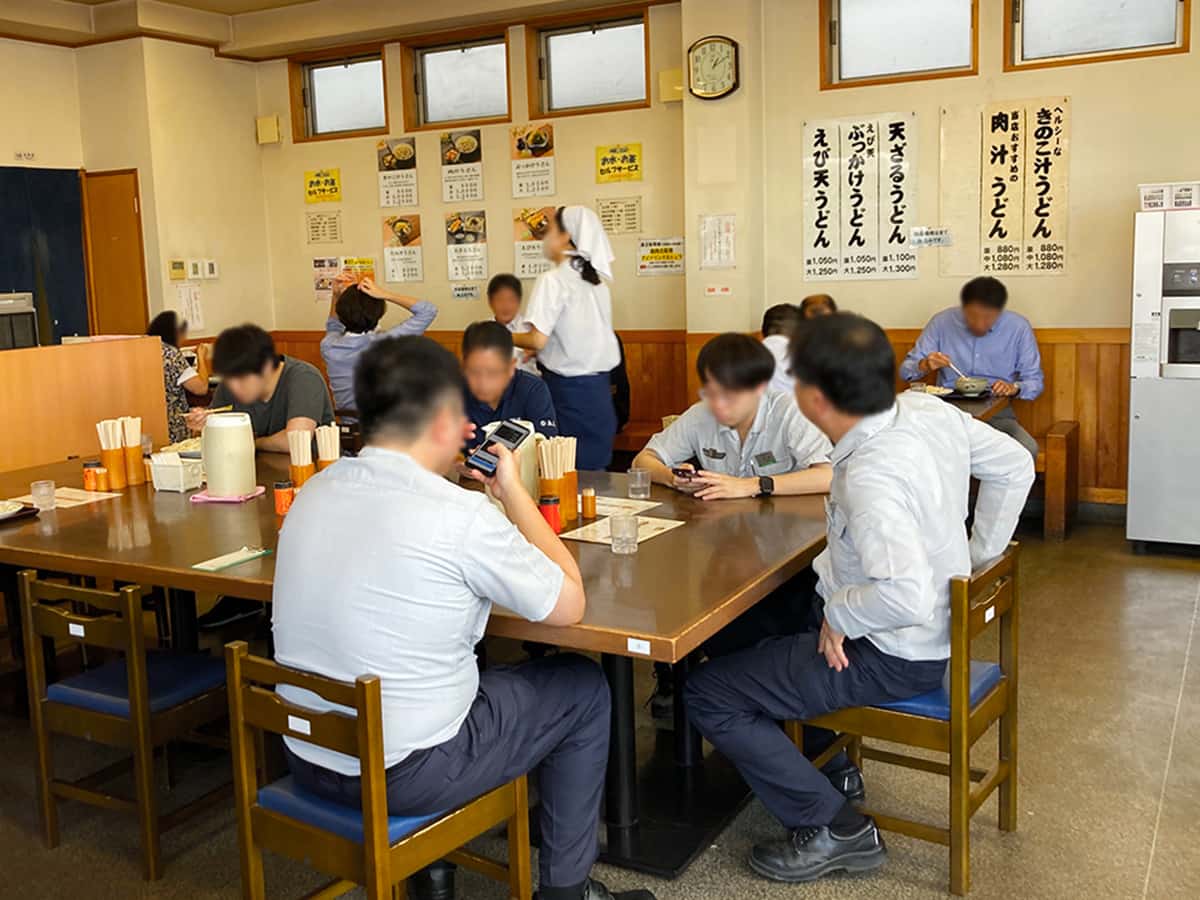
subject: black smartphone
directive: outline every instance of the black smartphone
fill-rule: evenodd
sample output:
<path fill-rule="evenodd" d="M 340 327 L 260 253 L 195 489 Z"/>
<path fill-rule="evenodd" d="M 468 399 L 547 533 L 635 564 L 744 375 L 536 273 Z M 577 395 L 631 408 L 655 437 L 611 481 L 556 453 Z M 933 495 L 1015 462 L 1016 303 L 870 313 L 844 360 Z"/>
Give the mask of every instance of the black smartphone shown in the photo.
<path fill-rule="evenodd" d="M 486 449 L 490 445 L 499 444 L 514 452 L 531 433 L 530 429 L 513 420 L 505 420 L 473 451 L 466 461 L 466 466 L 477 470 L 489 477 L 495 474 L 498 462 L 497 457 Z"/>
<path fill-rule="evenodd" d="M 681 467 L 672 467 L 671 471 L 673 475 L 681 479 L 690 480 L 695 477 L 696 473 L 693 469 Z"/>

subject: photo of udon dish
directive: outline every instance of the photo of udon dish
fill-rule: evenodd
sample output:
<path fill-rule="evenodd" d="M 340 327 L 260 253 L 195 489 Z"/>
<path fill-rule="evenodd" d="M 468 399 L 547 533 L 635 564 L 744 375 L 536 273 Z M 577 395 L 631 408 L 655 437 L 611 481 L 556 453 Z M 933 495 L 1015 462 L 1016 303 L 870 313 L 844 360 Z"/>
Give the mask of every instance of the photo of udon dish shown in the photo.
<path fill-rule="evenodd" d="M 447 214 L 446 223 L 447 243 L 452 244 L 466 244 L 486 242 L 486 216 L 482 210 Z"/>
<path fill-rule="evenodd" d="M 513 159 L 520 159 L 543 156 L 553 151 L 553 126 L 549 124 L 540 125 L 519 126 L 512 129 L 513 147 Z"/>
<path fill-rule="evenodd" d="M 480 161 L 481 157 L 480 134 L 479 130 L 442 133 L 440 141 L 443 165 L 455 165 Z"/>
<path fill-rule="evenodd" d="M 417 245 L 421 243 L 421 228 L 419 215 L 406 215 L 404 216 L 391 216 L 384 219 L 384 230 L 383 237 L 385 246 L 404 246 Z"/>
<path fill-rule="evenodd" d="M 378 171 L 389 171 L 409 169 L 414 168 L 416 164 L 415 138 L 401 138 L 377 142 Z"/>

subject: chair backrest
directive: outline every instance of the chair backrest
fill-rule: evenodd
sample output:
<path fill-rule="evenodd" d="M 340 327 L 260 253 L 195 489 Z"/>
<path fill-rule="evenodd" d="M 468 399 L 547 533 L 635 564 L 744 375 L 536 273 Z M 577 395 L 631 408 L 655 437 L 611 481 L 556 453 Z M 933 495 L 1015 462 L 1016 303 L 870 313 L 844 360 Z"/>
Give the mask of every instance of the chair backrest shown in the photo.
<path fill-rule="evenodd" d="M 951 656 L 949 668 L 951 703 L 953 710 L 957 693 L 962 692 L 962 704 L 956 708 L 966 709 L 969 691 L 971 643 L 991 627 L 999 628 L 999 663 L 1005 678 L 1015 681 L 1017 674 L 1017 651 L 1019 544 L 1013 540 L 1000 556 L 977 569 L 968 577 L 952 577 L 950 588 L 951 612 Z"/>

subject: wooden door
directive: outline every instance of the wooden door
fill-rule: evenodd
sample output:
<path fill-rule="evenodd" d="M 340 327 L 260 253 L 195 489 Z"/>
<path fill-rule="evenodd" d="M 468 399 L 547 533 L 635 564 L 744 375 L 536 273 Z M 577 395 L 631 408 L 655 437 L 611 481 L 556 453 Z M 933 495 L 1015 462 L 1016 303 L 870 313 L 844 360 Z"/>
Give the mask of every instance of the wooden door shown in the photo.
<path fill-rule="evenodd" d="M 143 243 L 137 170 L 131 169 L 105 172 L 85 172 L 83 177 L 92 334 L 144 334 L 148 323 L 145 257 Z"/>

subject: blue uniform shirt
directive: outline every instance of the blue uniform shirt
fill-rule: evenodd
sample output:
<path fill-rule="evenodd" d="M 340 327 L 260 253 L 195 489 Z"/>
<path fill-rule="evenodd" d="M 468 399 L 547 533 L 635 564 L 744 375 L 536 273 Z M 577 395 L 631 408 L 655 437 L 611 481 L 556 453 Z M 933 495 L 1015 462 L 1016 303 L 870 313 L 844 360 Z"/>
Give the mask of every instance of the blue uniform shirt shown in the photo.
<path fill-rule="evenodd" d="M 419 301 L 413 305 L 409 318 L 386 331 L 365 333 L 349 333 L 338 317 L 327 318 L 325 337 L 321 341 L 320 347 L 336 409 L 354 409 L 356 403 L 354 395 L 353 374 L 358 358 L 374 341 L 381 338 L 423 334 L 438 314 L 438 307 L 427 301 Z"/>
<path fill-rule="evenodd" d="M 536 432 L 548 437 L 558 436 L 557 419 L 549 389 L 541 379 L 518 369 L 495 409 L 474 397 L 468 389 L 464 392 L 465 413 L 477 428 L 477 433 L 481 438 L 484 425 L 512 418 L 525 420 L 532 423 Z"/>

